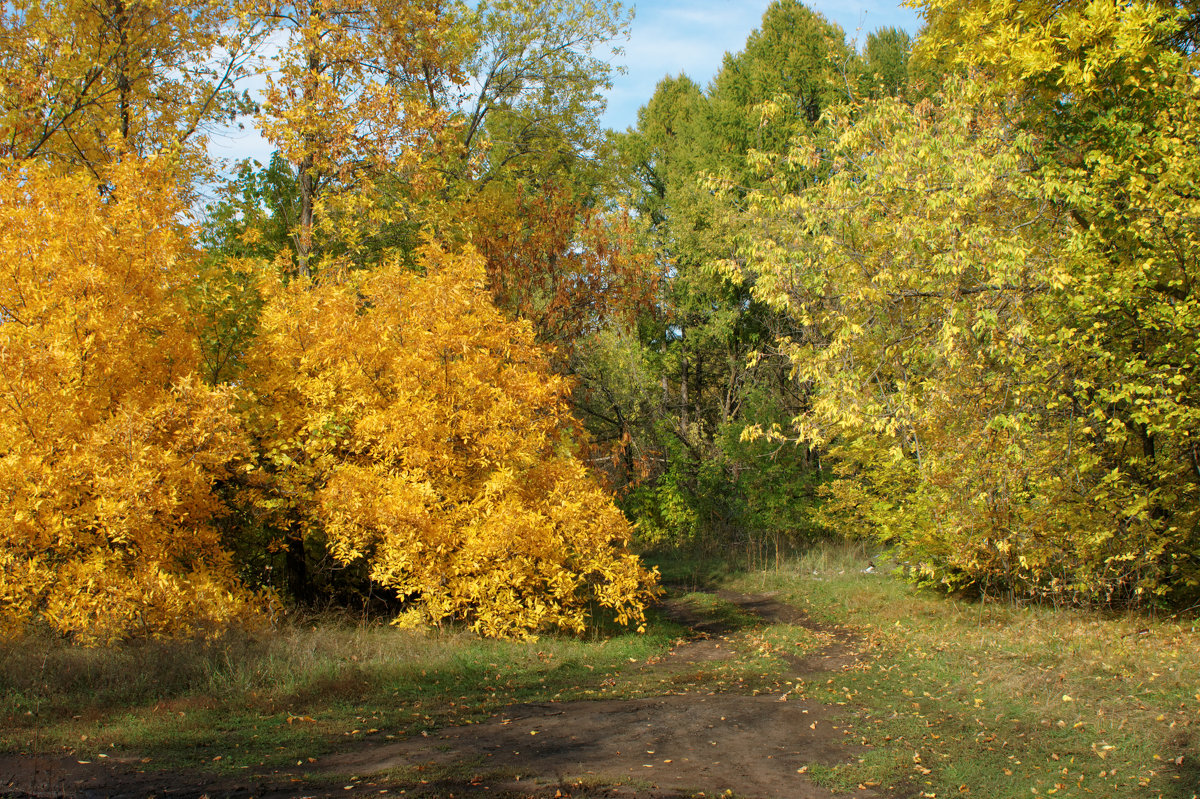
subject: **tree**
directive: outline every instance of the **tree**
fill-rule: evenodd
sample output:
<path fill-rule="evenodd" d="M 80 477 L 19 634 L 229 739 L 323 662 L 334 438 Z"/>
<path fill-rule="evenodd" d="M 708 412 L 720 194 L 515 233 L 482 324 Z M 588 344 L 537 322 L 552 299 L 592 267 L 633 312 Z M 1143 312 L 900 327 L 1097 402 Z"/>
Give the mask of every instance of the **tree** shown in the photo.
<path fill-rule="evenodd" d="M 657 463 L 630 501 L 646 529 L 655 528 L 660 539 L 723 546 L 744 535 L 781 542 L 812 527 L 797 522 L 798 515 L 761 512 L 745 498 L 747 490 L 778 492 L 763 502 L 770 507 L 805 506 L 816 464 L 807 448 L 740 445 L 738 435 L 745 425 L 795 413 L 806 399 L 788 375 L 791 367 L 771 350 L 774 337 L 787 332 L 790 320 L 754 299 L 747 286 L 729 281 L 716 267 L 732 253 L 744 219 L 735 212 L 741 195 L 769 178 L 758 166 L 770 163 L 765 154 L 785 152 L 793 138 L 820 135 L 816 123 L 825 109 L 854 86 L 857 65 L 840 29 L 796 1 L 772 3 L 741 53 L 728 55 L 707 93 L 685 76 L 665 79 L 639 114 L 639 125 L 618 141 L 633 174 L 626 191 L 646 225 L 646 246 L 653 251 L 663 278 L 657 317 L 638 326 L 645 362 L 654 364 L 661 388 L 655 402 L 661 422 L 642 433 L 635 449 Z M 627 395 L 606 383 L 622 380 L 620 374 L 604 375 L 594 367 L 617 358 L 594 358 L 586 385 L 595 403 L 588 408 L 602 435 L 611 435 L 612 422 L 643 417 L 644 396 L 619 409 L 608 400 Z M 812 182 L 814 175 L 791 170 L 789 179 Z M 719 184 L 734 187 L 727 193 L 713 190 Z"/>
<path fill-rule="evenodd" d="M 461 112 L 461 144 L 468 158 L 474 158 L 479 172 L 476 182 L 483 185 L 497 178 L 523 177 L 537 184 L 548 179 L 560 183 L 563 174 L 578 170 L 593 157 L 603 141 L 599 124 L 613 67 L 601 54 L 611 41 L 628 34 L 631 17 L 618 1 L 594 0 L 564 4 L 541 0 L 502 0 L 479 3 L 464 23 L 474 42 L 463 71 L 472 77 L 473 91 L 465 96 L 446 100 Z"/>
<path fill-rule="evenodd" d="M 437 107 L 447 82 L 454 82 L 461 44 L 452 36 L 452 18 L 443 11 L 441 0 L 344 0 L 332 4 L 311 0 L 283 8 L 274 16 L 289 32 L 276 77 L 270 75 L 259 126 L 295 170 L 299 204 L 293 236 L 298 275 L 313 274 L 314 234 L 319 226 L 327 249 L 354 252 L 362 247 L 364 239 L 386 222 L 407 216 L 405 207 L 388 207 L 376 189 L 381 175 L 407 184 L 418 192 L 429 188 L 432 175 L 423 167 L 428 151 L 447 121 L 447 112 Z"/>
<path fill-rule="evenodd" d="M 753 170 L 743 157 L 752 150 L 777 153 L 785 150 L 793 136 L 811 131 L 824 109 L 837 102 L 847 100 L 857 83 L 857 58 L 847 45 L 842 29 L 796 0 L 776 0 L 765 11 L 761 27 L 750 34 L 744 50 L 736 55 L 728 54 L 709 91 L 712 109 L 710 122 L 720 146 L 712 152 L 719 160 L 708 165 L 710 171 L 729 170 L 742 185 L 751 184 Z M 770 113 L 769 124 L 763 114 Z"/>
<path fill-rule="evenodd" d="M 171 171 L 156 162 L 129 160 L 100 174 L 117 199 L 100 199 L 90 175 L 54 176 L 46 165 L 6 163 L 0 186 L 0 375 L 0 493 L 6 510 L 0 523 L 0 630 L 16 635 L 36 619 L 81 642 L 218 630 L 233 619 L 252 619 L 260 605 L 240 586 L 215 524 L 224 512 L 213 483 L 227 478 L 248 456 L 229 391 L 211 390 L 194 377 L 197 361 L 180 292 L 197 260 L 177 219 L 183 212 Z"/>
<path fill-rule="evenodd" d="M 646 257 L 635 251 L 630 221 L 626 215 L 587 207 L 572 187 L 546 184 L 534 196 L 520 184 L 503 188 L 495 184 L 482 190 L 473 206 L 472 239 L 487 264 L 488 286 L 499 308 L 532 322 L 539 341 L 555 348 L 563 359 L 589 335 L 608 325 L 632 321 L 654 303 L 657 280 Z"/>
<path fill-rule="evenodd" d="M 160 2 L 121 0 L 35 2 L 16 0 L 0 9 L 0 128 L 3 132 L 0 155 L 16 159 L 40 158 L 65 170 L 86 169 L 98 181 L 105 166 L 128 154 L 147 155 L 172 152 L 191 177 L 206 164 L 203 135 L 209 127 L 246 108 L 248 101 L 234 92 L 235 82 L 251 69 L 255 50 L 266 31 L 233 0 L 187 0 Z"/>
<path fill-rule="evenodd" d="M 991 79 L 987 90 L 1018 96 L 1017 124 L 1037 134 L 1041 189 L 1047 200 L 1067 210 L 1071 220 L 1072 288 L 1062 299 L 1063 315 L 1056 319 L 1066 376 L 1063 403 L 1090 420 L 1092 450 L 1098 461 L 1096 508 L 1104 508 L 1106 534 L 1122 539 L 1129 529 L 1164 540 L 1148 554 L 1155 562 L 1127 591 L 1171 590 L 1185 596 L 1200 584 L 1196 520 L 1200 470 L 1190 453 L 1199 434 L 1198 396 L 1185 389 L 1194 370 L 1197 256 L 1195 186 L 1197 164 L 1187 143 L 1198 139 L 1195 72 L 1200 28 L 1200 11 L 1194 3 L 1147 3 L 1126 7 L 1098 2 L 1015 5 L 977 2 L 952 12 L 942 3 L 931 3 L 929 51 L 961 68 L 976 69 L 989 53 L 1008 52 L 1012 58 L 982 68 Z M 980 48 L 961 46 L 976 39 Z"/>
<path fill-rule="evenodd" d="M 314 303 L 334 291 L 351 291 L 350 272 L 428 268 L 418 242 L 438 236 L 458 247 L 473 239 L 487 255 L 489 282 L 510 313 L 526 315 L 538 323 L 540 339 L 569 348 L 575 337 L 624 305 L 645 293 L 637 266 L 609 244 L 619 239 L 619 226 L 586 205 L 587 183 L 573 180 L 574 159 L 559 157 L 563 148 L 589 145 L 566 140 L 593 129 L 595 119 L 570 116 L 595 104 L 598 64 L 589 48 L 605 36 L 606 23 L 578 8 L 552 11 L 544 4 L 518 2 L 447 14 L 435 3 L 393 7 L 383 3 L 320 9 L 320 15 L 287 14 L 294 39 L 283 75 L 273 87 L 264 128 L 280 139 L 281 155 L 266 170 L 246 170 L 213 217 L 212 241 L 223 256 L 262 255 L 289 218 L 295 218 L 291 248 L 297 255 L 296 293 L 312 292 Z M 237 373 L 279 416 L 261 416 L 261 406 L 249 409 L 262 469 L 245 480 L 239 504 L 254 526 L 273 530 L 282 549 L 290 592 L 302 601 L 330 588 L 331 570 L 313 566 L 333 563 L 331 528 L 313 503 L 347 453 L 316 454 L 308 448 L 312 433 L 302 426 L 305 400 L 295 389 L 287 358 L 261 355 L 272 345 L 270 321 L 286 293 L 270 281 L 247 287 L 242 276 L 259 268 L 234 258 L 198 284 L 205 360 L 219 365 L 223 380 Z M 495 152 L 495 126 L 520 118 L 536 129 L 509 157 L 487 164 L 483 152 Z M 346 558 L 340 585 L 381 584 L 370 558 Z M 469 123 L 460 69 L 486 69 Z M 228 299 L 236 292 L 243 300 L 232 305 L 253 313 L 230 313 Z M 380 36 L 393 36 L 392 52 L 375 47 Z M 371 457 L 357 460 L 366 480 Z M 360 87 L 362 92 L 345 97 L 346 87 Z M 384 325 L 383 311 L 367 317 Z M 351 406 L 327 412 L 354 414 Z M 296 171 L 279 169 L 286 159 Z"/>
<path fill-rule="evenodd" d="M 863 79 L 866 96 L 906 96 L 908 92 L 909 76 L 909 57 L 913 39 L 903 29 L 887 27 L 868 34 L 864 50 Z"/>
<path fill-rule="evenodd" d="M 791 314 L 798 324 L 794 338 L 781 342 L 798 376 L 810 386 L 812 402 L 787 425 L 755 431 L 767 439 L 798 438 L 827 449 L 837 475 L 826 510 L 838 529 L 878 536 L 922 577 L 999 590 L 1067 576 L 1067 562 L 1058 556 L 1085 547 L 1084 527 L 1059 529 L 1038 508 L 1070 491 L 1070 468 L 1058 457 L 1066 447 L 1047 408 L 1044 379 L 1055 369 L 1037 352 L 1039 308 L 1046 293 L 1067 280 L 1059 253 L 1061 220 L 1053 208 L 1023 199 L 1022 155 L 1030 145 L 1028 137 L 1015 139 L 1003 123 L 952 94 L 936 110 L 886 99 L 855 117 L 839 116 L 830 176 L 806 191 L 792 192 L 784 175 L 776 188 L 751 195 L 751 212 L 761 227 L 745 251 L 756 296 Z M 810 168 L 824 153 L 812 146 L 791 152 L 787 168 Z"/>
<path fill-rule="evenodd" d="M 600 121 L 613 68 L 603 54 L 615 39 L 627 34 L 631 15 L 619 3 L 602 0 L 565 4 L 534 0 L 481 3 L 464 23 L 473 35 L 474 46 L 464 65 L 470 90 L 446 100 L 456 111 L 458 159 L 447 158 L 457 175 L 447 189 L 453 200 L 449 214 L 461 219 L 465 234 L 486 259 L 489 285 L 500 308 L 533 322 L 539 339 L 557 348 L 561 367 L 583 337 L 608 323 L 632 318 L 651 303 L 656 285 L 655 276 L 632 247 L 629 215 L 603 200 L 606 185 L 614 180 Z"/>
<path fill-rule="evenodd" d="M 528 323 L 505 320 L 485 290 L 483 261 L 473 254 L 451 255 L 429 246 L 420 255 L 420 275 L 396 259 L 376 270 L 311 285 L 301 280 L 267 285 L 261 333 L 252 357 L 256 402 L 250 423 L 262 454 L 263 479 L 254 496 L 259 515 L 278 530 L 306 539 L 310 550 L 325 550 L 343 566 L 363 569 L 367 578 L 404 602 L 414 620 L 467 619 L 482 635 L 526 636 L 551 627 L 582 631 L 592 602 L 612 610 L 620 623 L 640 623 L 655 580 L 625 548 L 631 529 L 608 495 L 591 481 L 575 454 L 566 380 L 552 374 Z"/>
<path fill-rule="evenodd" d="M 921 579 L 983 591 L 1066 600 L 1140 604 L 1195 596 L 1200 568 L 1200 472 L 1191 456 L 1198 418 L 1190 377 L 1196 366 L 1195 160 L 1175 143 L 1197 140 L 1195 49 L 1188 43 L 1193 17 L 1153 5 L 1123 8 L 1101 3 L 1040 5 L 977 3 L 960 10 L 934 5 L 927 52 L 979 71 L 979 80 L 954 82 L 933 102 L 910 108 L 890 100 L 837 123 L 831 177 L 815 190 L 795 191 L 780 185 L 753 198 L 753 219 L 762 231 L 745 250 L 758 295 L 793 314 L 803 333 L 790 342 L 797 370 L 814 386 L 814 407 L 795 420 L 798 436 L 831 443 L 841 476 L 830 511 L 889 543 Z M 822 161 L 821 151 L 801 147 L 787 156 L 786 165 L 803 166 Z"/>

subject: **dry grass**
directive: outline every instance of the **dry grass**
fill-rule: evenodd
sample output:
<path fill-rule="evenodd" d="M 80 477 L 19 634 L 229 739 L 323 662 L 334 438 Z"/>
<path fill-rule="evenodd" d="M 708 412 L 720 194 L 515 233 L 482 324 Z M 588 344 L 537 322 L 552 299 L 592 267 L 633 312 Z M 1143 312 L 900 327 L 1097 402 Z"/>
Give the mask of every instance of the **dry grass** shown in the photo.
<path fill-rule="evenodd" d="M 662 651 L 679 629 L 663 623 L 646 635 L 547 636 L 535 643 L 487 641 L 458 628 L 414 632 L 329 614 L 317 617 L 293 617 L 275 628 L 254 633 L 234 631 L 212 640 L 152 641 L 84 650 L 47 635 L 0 647 L 0 751 L 69 753 L 88 758 L 105 749 L 141 753 L 161 766 L 212 763 L 212 740 L 222 741 L 221 768 L 256 766 L 284 757 L 279 752 L 321 752 L 344 744 L 346 734 L 402 735 L 484 717 L 498 706 L 572 691 L 609 690 L 603 683 L 632 660 L 642 661 Z"/>

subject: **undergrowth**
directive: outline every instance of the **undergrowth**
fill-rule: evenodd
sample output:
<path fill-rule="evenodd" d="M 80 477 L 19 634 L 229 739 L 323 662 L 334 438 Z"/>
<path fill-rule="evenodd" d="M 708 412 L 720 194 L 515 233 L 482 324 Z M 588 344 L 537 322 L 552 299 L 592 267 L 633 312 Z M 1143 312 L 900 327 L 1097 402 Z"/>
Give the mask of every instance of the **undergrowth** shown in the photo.
<path fill-rule="evenodd" d="M 838 792 L 865 787 L 884 797 L 1200 797 L 1200 626 L 1194 617 L 1128 615 L 968 601 L 921 590 L 868 565 L 868 553 L 854 546 L 823 544 L 775 568 L 750 569 L 715 560 L 683 557 L 660 564 L 676 602 L 723 629 L 738 658 L 675 672 L 651 669 L 688 630 L 655 613 L 643 635 L 600 627 L 581 637 L 551 636 L 525 643 L 482 640 L 458 628 L 411 632 L 362 619 L 330 615 L 292 618 L 268 633 L 233 633 L 208 641 L 150 642 L 94 649 L 74 648 L 47 636 L 0 648 L 0 751 L 53 752 L 85 760 L 118 753 L 154 768 L 185 768 L 222 772 L 295 768 L 353 741 L 400 739 L 448 726 L 481 722 L 512 703 L 649 696 L 684 690 L 772 693 L 813 700 L 838 707 L 852 732 L 844 766 L 812 766 L 807 774 Z M 803 609 L 822 626 L 817 632 L 792 624 L 763 624 L 713 592 L 718 590 L 770 595 Z M 856 665 L 844 671 L 799 675 L 789 663 L 821 646 L 842 627 L 862 654 Z"/>

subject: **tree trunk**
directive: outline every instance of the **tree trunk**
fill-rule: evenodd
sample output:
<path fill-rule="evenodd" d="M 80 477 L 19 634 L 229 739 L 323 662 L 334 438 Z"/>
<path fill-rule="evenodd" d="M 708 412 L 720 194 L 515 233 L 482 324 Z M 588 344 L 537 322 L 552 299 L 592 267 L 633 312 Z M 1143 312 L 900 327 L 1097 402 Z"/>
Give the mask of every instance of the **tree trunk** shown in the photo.
<path fill-rule="evenodd" d="M 313 153 L 315 149 L 315 142 L 307 141 L 305 149 L 305 154 L 299 165 L 298 183 L 300 208 L 299 212 L 298 229 L 294 237 L 297 251 L 297 271 L 300 276 L 307 278 L 312 277 L 311 258 L 315 200 L 318 187 Z M 313 49 L 307 52 L 309 83 L 315 83 L 323 68 L 319 50 Z M 305 101 L 309 100 L 310 89 L 305 86 Z"/>
<path fill-rule="evenodd" d="M 288 591 L 296 601 L 302 604 L 309 604 L 312 598 L 311 585 L 308 572 L 305 546 L 302 535 L 288 535 L 285 553 L 285 570 Z"/>

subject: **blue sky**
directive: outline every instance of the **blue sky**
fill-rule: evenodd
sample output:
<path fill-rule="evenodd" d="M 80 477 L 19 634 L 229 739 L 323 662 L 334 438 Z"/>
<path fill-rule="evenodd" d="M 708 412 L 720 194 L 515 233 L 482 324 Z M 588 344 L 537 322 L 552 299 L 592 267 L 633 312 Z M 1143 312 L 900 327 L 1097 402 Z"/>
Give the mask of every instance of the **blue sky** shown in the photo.
<path fill-rule="evenodd" d="M 615 77 L 605 120 L 606 127 L 622 129 L 636 124 L 636 110 L 646 103 L 662 78 L 685 73 L 702 86 L 706 86 L 719 68 L 725 53 L 741 51 L 749 34 L 758 27 L 771 0 L 638 0 L 633 4 L 635 16 L 629 41 L 617 43 L 624 47 L 625 55 L 613 58 L 614 65 L 623 63 L 628 73 Z M 862 43 L 870 32 L 882 27 L 895 26 L 916 34 L 921 22 L 917 11 L 885 0 L 810 0 L 805 4 L 840 26 L 850 38 Z"/>
<path fill-rule="evenodd" d="M 636 111 L 648 101 L 662 78 L 684 73 L 705 87 L 720 67 L 725 52 L 740 52 L 749 34 L 759 26 L 762 16 L 772 0 L 637 0 L 631 4 L 636 12 L 629 39 L 613 43 L 623 48 L 625 54 L 613 57 L 612 64 L 624 66 L 626 73 L 615 75 L 606 114 L 602 121 L 605 127 L 621 130 L 636 124 Z M 846 30 L 848 38 L 862 42 L 868 33 L 882 27 L 895 25 L 915 34 L 920 26 L 919 13 L 888 0 L 809 0 L 806 4 Z M 270 156 L 270 148 L 249 122 L 243 131 L 227 130 L 210 142 L 210 152 L 217 157 L 238 159 L 251 156 L 266 164 Z M 264 81 L 258 80 L 245 87 L 255 93 Z"/>

